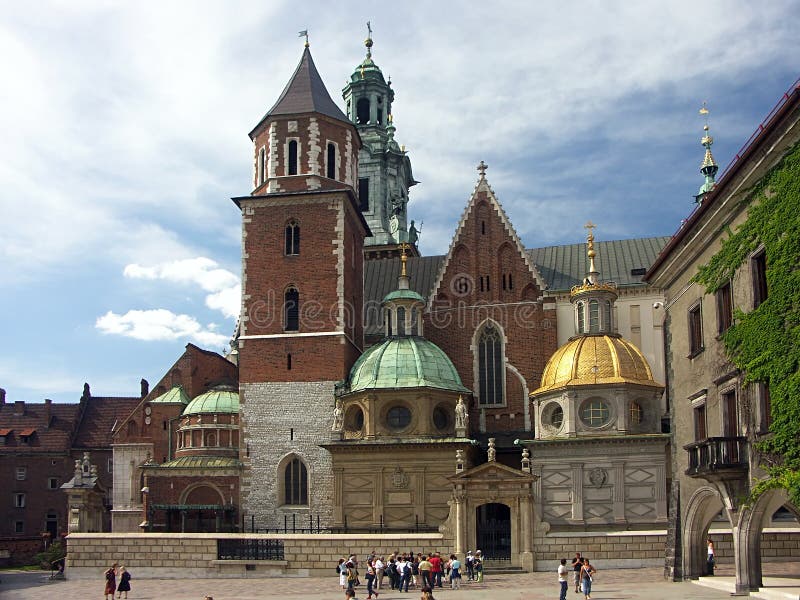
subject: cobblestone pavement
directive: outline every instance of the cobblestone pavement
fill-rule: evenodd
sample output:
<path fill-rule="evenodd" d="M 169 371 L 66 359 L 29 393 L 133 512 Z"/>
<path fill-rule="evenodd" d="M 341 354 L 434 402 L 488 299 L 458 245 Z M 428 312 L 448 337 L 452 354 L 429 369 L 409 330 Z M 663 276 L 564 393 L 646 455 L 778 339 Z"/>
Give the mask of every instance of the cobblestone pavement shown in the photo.
<path fill-rule="evenodd" d="M 338 586 L 338 577 L 308 578 L 168 580 L 136 580 L 133 572 L 132 591 L 128 594 L 131 600 L 167 599 L 172 600 L 202 600 L 207 594 L 217 600 L 280 598 L 299 598 L 315 600 L 344 598 L 344 594 Z M 598 571 L 592 595 L 592 600 L 623 600 L 643 598 L 650 600 L 712 600 L 729 598 L 730 592 L 688 583 L 674 583 L 663 580 L 663 569 Z M 558 599 L 559 587 L 554 573 L 527 573 L 523 574 L 487 576 L 485 582 L 464 584 L 461 590 L 437 589 L 434 594 L 437 600 L 531 600 L 545 598 Z M 48 581 L 46 573 L 3 572 L 0 593 L 1 600 L 30 600 L 45 599 L 70 600 L 101 599 L 103 590 L 102 573 L 98 573 L 97 582 L 77 581 Z M 419 599 L 419 590 L 412 590 L 408 594 L 384 589 L 380 594 L 379 600 Z M 583 596 L 569 589 L 568 600 L 583 600 Z M 362 585 L 357 594 L 359 600 L 366 598 L 366 592 Z"/>

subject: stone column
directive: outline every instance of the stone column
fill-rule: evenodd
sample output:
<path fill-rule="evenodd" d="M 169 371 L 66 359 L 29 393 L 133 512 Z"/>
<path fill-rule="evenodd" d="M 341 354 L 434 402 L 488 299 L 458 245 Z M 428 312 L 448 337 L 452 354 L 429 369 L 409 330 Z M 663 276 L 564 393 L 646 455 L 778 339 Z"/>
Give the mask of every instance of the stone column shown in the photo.
<path fill-rule="evenodd" d="M 530 572 L 534 571 L 534 558 L 532 550 L 533 530 L 532 505 L 532 498 L 530 494 L 530 490 L 526 489 L 524 494 L 520 499 L 519 503 L 521 515 L 521 525 L 520 530 L 521 536 L 520 567 L 524 570 Z"/>

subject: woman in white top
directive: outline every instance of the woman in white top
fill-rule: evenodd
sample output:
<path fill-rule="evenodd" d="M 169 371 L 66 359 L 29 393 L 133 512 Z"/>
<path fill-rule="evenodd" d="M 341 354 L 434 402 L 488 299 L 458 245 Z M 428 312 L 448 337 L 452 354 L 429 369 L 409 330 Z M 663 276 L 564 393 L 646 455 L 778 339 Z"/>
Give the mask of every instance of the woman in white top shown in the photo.
<path fill-rule="evenodd" d="M 376 589 L 380 590 L 381 588 L 385 572 L 385 564 L 383 561 L 383 557 L 380 557 L 375 560 L 374 567 L 376 572 L 377 580 Z"/>
<path fill-rule="evenodd" d="M 339 581 L 340 586 L 343 590 L 347 588 L 347 570 L 345 566 L 345 558 L 340 558 L 338 563 Z"/>

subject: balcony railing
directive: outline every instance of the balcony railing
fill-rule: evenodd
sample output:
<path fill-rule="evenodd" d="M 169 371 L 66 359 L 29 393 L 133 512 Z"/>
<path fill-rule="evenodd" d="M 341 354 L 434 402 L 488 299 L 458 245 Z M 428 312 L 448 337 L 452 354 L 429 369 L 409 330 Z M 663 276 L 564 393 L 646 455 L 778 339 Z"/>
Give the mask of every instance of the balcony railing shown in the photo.
<path fill-rule="evenodd" d="M 732 474 L 742 471 L 747 471 L 748 465 L 746 437 L 712 437 L 689 444 L 683 447 L 688 453 L 688 468 L 685 473 L 690 476 L 703 477 L 716 474 Z"/>

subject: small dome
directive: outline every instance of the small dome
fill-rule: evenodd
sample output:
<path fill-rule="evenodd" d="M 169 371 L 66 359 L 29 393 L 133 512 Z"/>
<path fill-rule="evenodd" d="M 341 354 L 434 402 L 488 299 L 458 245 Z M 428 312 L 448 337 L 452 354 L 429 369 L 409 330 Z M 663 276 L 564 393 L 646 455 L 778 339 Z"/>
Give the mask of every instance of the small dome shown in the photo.
<path fill-rule="evenodd" d="M 226 413 L 230 414 L 239 412 L 239 396 L 238 392 L 226 390 L 212 390 L 194 398 L 184 410 L 183 415 L 219 413 Z"/>
<path fill-rule="evenodd" d="M 172 403 L 189 404 L 190 400 L 182 386 L 178 385 L 161 395 L 151 401 L 151 403 Z"/>
<path fill-rule="evenodd" d="M 616 335 L 586 335 L 572 339 L 559 348 L 549 360 L 544 370 L 540 387 L 530 395 L 538 394 L 569 386 L 628 383 L 660 388 L 664 387 L 655 381 L 647 361 L 638 349 L 631 343 Z"/>
<path fill-rule="evenodd" d="M 439 347 L 424 338 L 411 336 L 389 338 L 365 351 L 354 365 L 349 375 L 347 392 L 352 392 L 370 389 L 386 389 L 426 387 L 470 393 L 463 385 L 451 360 Z"/>
<path fill-rule="evenodd" d="M 389 293 L 383 298 L 382 303 L 399 300 L 411 300 L 416 301 L 424 305 L 425 301 L 421 295 L 415 291 L 408 289 L 398 289 Z"/>

